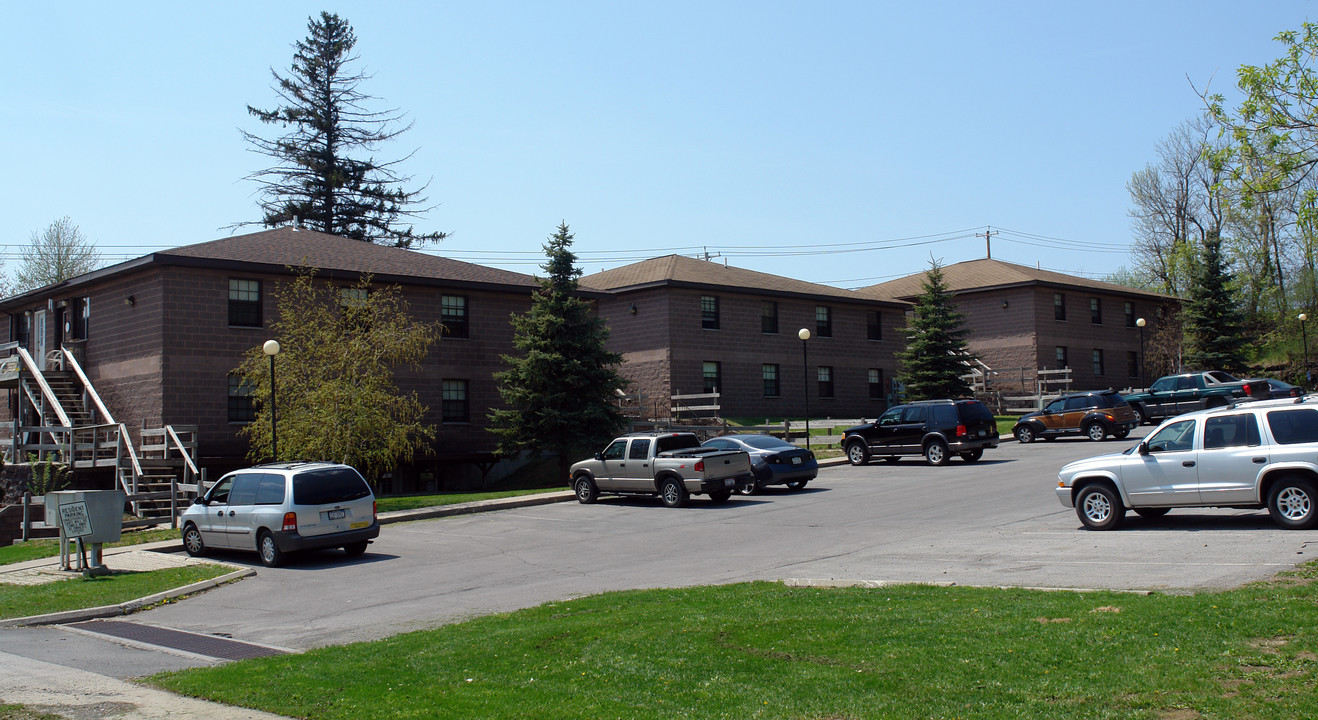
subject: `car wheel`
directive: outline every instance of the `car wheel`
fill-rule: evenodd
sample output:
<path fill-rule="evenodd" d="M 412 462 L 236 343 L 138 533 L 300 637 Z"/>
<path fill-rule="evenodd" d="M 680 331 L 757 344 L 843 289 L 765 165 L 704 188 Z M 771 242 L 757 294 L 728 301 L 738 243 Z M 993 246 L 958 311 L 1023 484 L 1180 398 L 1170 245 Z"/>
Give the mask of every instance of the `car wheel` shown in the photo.
<path fill-rule="evenodd" d="M 1032 443 L 1036 438 L 1033 429 L 1027 425 L 1021 425 L 1016 428 L 1014 433 L 1018 442 L 1023 443 Z"/>
<path fill-rule="evenodd" d="M 929 465 L 938 466 L 945 465 L 948 461 L 948 449 L 946 444 L 939 440 L 933 440 L 926 445 L 924 451 L 924 456 L 926 461 Z"/>
<path fill-rule="evenodd" d="M 208 550 L 198 529 L 195 525 L 189 523 L 184 528 L 182 536 L 183 545 L 185 550 L 190 556 L 197 557 L 204 556 Z"/>
<path fill-rule="evenodd" d="M 356 557 L 364 554 L 368 546 L 368 541 L 359 541 L 352 543 L 346 544 L 343 548 L 346 554 L 350 557 Z"/>
<path fill-rule="evenodd" d="M 755 494 L 760 488 L 758 481 L 738 487 L 737 492 L 742 495 L 750 496 Z"/>
<path fill-rule="evenodd" d="M 808 481 L 804 480 L 797 481 L 786 482 L 786 487 L 790 489 L 795 491 L 804 489 L 806 486 Z"/>
<path fill-rule="evenodd" d="M 574 480 L 573 488 L 577 498 L 581 504 L 592 504 L 598 499 L 598 489 L 596 484 L 589 475 L 581 475 Z"/>
<path fill-rule="evenodd" d="M 1076 499 L 1076 510 L 1079 518 L 1086 528 L 1093 530 L 1113 530 L 1119 526 L 1125 514 L 1125 509 L 1117 492 L 1106 484 L 1089 485 L 1082 489 Z"/>
<path fill-rule="evenodd" d="M 713 503 L 720 504 L 728 501 L 733 491 L 727 490 L 718 490 L 716 491 L 712 491 L 708 493 L 709 498 Z"/>
<path fill-rule="evenodd" d="M 1113 437 L 1118 440 L 1125 439 L 1129 435 L 1130 431 L 1128 430 L 1122 430 L 1113 434 Z"/>
<path fill-rule="evenodd" d="M 848 459 L 851 464 L 857 466 L 864 465 L 868 463 L 870 456 L 868 448 L 864 442 L 857 441 L 848 445 L 846 449 Z"/>
<path fill-rule="evenodd" d="M 1314 527 L 1318 512 L 1316 500 L 1315 486 L 1310 480 L 1300 477 L 1287 477 L 1280 480 L 1272 489 L 1269 495 L 1268 509 L 1274 521 L 1283 527 L 1289 529 L 1308 529 Z"/>
<path fill-rule="evenodd" d="M 272 534 L 268 531 L 263 531 L 258 538 L 258 549 L 261 561 L 267 567 L 273 568 L 277 567 L 281 564 L 284 554 L 279 548 Z"/>
<path fill-rule="evenodd" d="M 1092 422 L 1085 426 L 1083 433 L 1092 441 L 1101 441 L 1105 438 L 1107 434 L 1106 430 L 1100 422 Z"/>
<path fill-rule="evenodd" d="M 1142 407 L 1137 404 L 1130 404 L 1133 413 L 1134 413 L 1137 426 L 1144 425 L 1148 419 Z"/>
<path fill-rule="evenodd" d="M 1165 516 L 1170 510 L 1170 508 L 1164 507 L 1145 507 L 1133 509 L 1139 516 L 1146 519 L 1156 519 Z"/>
<path fill-rule="evenodd" d="M 673 477 L 669 477 L 662 481 L 660 490 L 661 498 L 665 506 L 672 508 L 678 508 L 683 506 L 686 502 L 688 495 L 683 483 L 678 479 Z"/>
<path fill-rule="evenodd" d="M 971 462 L 975 462 L 982 458 L 984 451 L 982 448 L 966 452 L 960 453 L 962 460 L 969 463 Z"/>

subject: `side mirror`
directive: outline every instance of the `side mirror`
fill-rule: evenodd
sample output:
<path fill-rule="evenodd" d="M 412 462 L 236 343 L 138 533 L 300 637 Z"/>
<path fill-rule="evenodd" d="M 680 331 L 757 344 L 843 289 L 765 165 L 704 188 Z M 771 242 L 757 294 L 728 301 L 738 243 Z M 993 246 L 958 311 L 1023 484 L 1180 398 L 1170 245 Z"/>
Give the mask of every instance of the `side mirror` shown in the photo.
<path fill-rule="evenodd" d="M 193 501 L 195 505 L 208 506 L 209 503 L 207 499 L 203 497 L 200 497 Z"/>
<path fill-rule="evenodd" d="M 1149 455 L 1149 450 L 1148 445 L 1146 441 L 1141 441 L 1138 446 L 1137 452 L 1141 455 Z"/>
<path fill-rule="evenodd" d="M 602 452 L 598 452 L 594 454 L 594 459 L 598 461 L 602 461 L 603 459 L 603 454 Z"/>

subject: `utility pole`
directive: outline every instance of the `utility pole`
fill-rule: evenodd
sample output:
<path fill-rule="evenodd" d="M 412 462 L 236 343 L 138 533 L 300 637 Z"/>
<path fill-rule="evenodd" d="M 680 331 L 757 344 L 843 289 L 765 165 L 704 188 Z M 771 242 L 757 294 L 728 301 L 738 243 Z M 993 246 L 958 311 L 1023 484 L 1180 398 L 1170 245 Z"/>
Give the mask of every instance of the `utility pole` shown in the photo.
<path fill-rule="evenodd" d="M 986 228 L 986 231 L 982 234 L 986 242 L 986 257 L 991 260 L 991 236 L 999 233 L 996 231 L 991 231 L 991 228 Z"/>

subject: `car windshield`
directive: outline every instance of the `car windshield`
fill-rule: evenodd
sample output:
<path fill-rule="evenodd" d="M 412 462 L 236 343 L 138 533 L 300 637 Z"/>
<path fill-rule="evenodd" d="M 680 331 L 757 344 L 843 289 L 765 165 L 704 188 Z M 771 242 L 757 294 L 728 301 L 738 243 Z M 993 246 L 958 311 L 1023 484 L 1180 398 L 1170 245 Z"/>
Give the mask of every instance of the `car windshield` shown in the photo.
<path fill-rule="evenodd" d="M 739 438 L 743 443 L 753 448 L 766 450 L 783 449 L 792 449 L 794 446 L 778 438 L 766 435 L 755 435 L 753 436 L 746 436 Z"/>
<path fill-rule="evenodd" d="M 354 469 L 345 467 L 316 470 L 298 473 L 293 477 L 293 491 L 294 505 L 318 505 L 340 503 L 360 499 L 372 495 L 368 485 Z"/>

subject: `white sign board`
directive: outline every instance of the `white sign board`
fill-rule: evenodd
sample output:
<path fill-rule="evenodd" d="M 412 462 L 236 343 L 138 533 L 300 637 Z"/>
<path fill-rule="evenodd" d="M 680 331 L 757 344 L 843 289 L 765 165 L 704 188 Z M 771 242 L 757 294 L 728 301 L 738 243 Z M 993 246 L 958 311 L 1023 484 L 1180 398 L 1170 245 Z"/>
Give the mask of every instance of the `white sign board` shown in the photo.
<path fill-rule="evenodd" d="M 92 527 L 86 501 L 78 501 L 60 505 L 59 510 L 61 528 L 66 538 L 84 537 L 92 534 Z"/>

